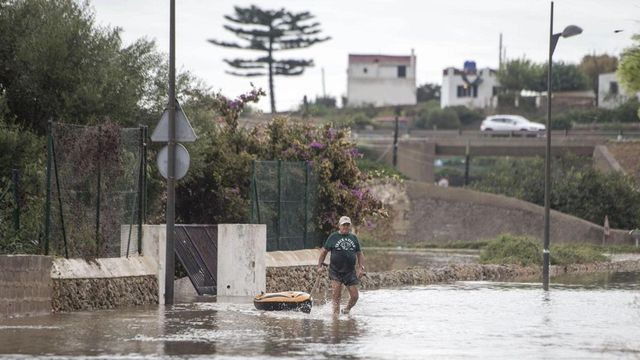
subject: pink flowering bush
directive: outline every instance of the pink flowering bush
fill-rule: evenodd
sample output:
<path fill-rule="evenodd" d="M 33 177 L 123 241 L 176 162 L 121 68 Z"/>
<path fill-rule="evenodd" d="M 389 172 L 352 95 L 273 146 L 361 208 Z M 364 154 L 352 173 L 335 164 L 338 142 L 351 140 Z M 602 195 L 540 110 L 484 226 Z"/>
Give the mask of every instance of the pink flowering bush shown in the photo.
<path fill-rule="evenodd" d="M 256 102 L 265 93 L 259 89 L 254 90 L 233 100 L 228 99 L 219 94 L 215 96 L 213 108 L 218 120 L 215 126 L 207 126 L 191 151 L 193 155 L 192 168 L 187 179 L 179 184 L 177 191 L 178 198 L 177 211 L 180 222 L 191 223 L 247 222 L 249 215 L 249 195 L 251 172 L 251 160 L 309 161 L 319 181 L 316 224 L 325 234 L 336 228 L 337 219 L 342 215 L 349 215 L 356 226 L 387 215 L 381 203 L 372 196 L 367 186 L 368 179 L 357 166 L 356 159 L 363 157 L 357 150 L 348 129 L 336 129 L 328 125 L 317 127 L 289 120 L 283 117 L 277 117 L 267 124 L 248 129 L 240 127 L 237 119 L 247 103 Z"/>

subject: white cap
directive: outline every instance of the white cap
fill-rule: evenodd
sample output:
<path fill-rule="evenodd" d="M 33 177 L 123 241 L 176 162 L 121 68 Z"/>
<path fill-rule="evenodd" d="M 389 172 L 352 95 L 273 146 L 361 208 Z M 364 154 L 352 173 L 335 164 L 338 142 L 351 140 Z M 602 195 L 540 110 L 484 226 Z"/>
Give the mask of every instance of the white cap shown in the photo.
<path fill-rule="evenodd" d="M 351 224 L 351 220 L 350 218 L 346 216 L 342 216 L 339 220 L 339 224 L 340 226 L 344 224 Z"/>

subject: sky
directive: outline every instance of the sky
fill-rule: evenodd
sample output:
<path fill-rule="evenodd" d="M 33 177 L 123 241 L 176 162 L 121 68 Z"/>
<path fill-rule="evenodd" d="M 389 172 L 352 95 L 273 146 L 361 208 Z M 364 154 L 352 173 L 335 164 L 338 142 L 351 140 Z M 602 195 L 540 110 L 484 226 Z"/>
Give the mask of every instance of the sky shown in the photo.
<path fill-rule="evenodd" d="M 188 70 L 216 91 L 234 97 L 251 89 L 250 83 L 268 90 L 268 77 L 250 78 L 233 76 L 225 73 L 230 68 L 223 62 L 223 58 L 256 57 L 261 53 L 213 46 L 207 39 L 235 41 L 235 35 L 223 29 L 225 15 L 232 14 L 234 6 L 258 5 L 264 9 L 285 9 L 296 12 L 310 11 L 321 24 L 322 33 L 333 39 L 305 49 L 291 50 L 274 56 L 314 59 L 315 66 L 307 69 L 300 77 L 275 77 L 275 92 L 278 112 L 297 108 L 305 94 L 310 99 L 323 95 L 322 68 L 325 74 L 324 80 L 326 95 L 339 98 L 346 94 L 348 54 L 410 55 L 412 48 L 417 56 L 417 83 L 441 83 L 443 69 L 451 66 L 461 68 L 465 60 L 474 60 L 479 68 L 488 67 L 497 68 L 499 59 L 499 37 L 502 32 L 507 59 L 526 57 L 536 62 L 545 62 L 548 55 L 550 0 L 457 0 L 453 1 L 413 0 L 264 0 L 257 1 L 234 0 L 177 0 L 176 5 L 176 63 L 179 70 Z M 560 40 L 554 54 L 554 61 L 579 62 L 583 55 L 593 53 L 619 55 L 623 49 L 632 45 L 631 35 L 640 32 L 640 0 L 555 0 L 554 5 L 554 32 L 561 32 L 566 25 L 575 24 L 585 29 L 581 35 Z M 169 54 L 169 0 L 90 0 L 98 25 L 121 28 L 123 42 L 127 45 L 140 38 L 155 40 L 159 50 Z M 269 99 L 265 96 L 257 106 L 269 112 Z"/>

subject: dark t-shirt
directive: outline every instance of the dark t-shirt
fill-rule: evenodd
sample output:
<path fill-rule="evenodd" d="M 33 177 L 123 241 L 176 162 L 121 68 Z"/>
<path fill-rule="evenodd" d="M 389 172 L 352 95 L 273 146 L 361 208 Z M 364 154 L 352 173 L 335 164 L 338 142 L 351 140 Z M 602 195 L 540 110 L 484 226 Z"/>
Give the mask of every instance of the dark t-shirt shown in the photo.
<path fill-rule="evenodd" d="M 342 273 L 347 273 L 355 270 L 356 258 L 356 253 L 361 249 L 357 237 L 353 234 L 349 233 L 344 235 L 334 231 L 327 239 L 324 244 L 324 248 L 331 252 L 330 264 L 330 268 L 334 271 Z"/>

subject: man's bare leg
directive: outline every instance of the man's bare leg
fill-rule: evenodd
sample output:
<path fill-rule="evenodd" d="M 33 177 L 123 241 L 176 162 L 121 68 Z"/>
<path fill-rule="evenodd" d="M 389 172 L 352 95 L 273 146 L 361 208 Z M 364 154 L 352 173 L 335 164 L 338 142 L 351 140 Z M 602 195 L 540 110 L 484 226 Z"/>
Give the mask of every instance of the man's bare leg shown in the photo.
<path fill-rule="evenodd" d="M 337 281 L 333 280 L 331 281 L 332 289 L 332 298 L 333 312 L 335 315 L 339 314 L 340 308 L 340 304 L 342 288 L 342 284 Z"/>
<path fill-rule="evenodd" d="M 347 286 L 347 290 L 348 290 L 350 296 L 348 304 L 344 310 L 343 309 L 343 314 L 348 314 L 353 307 L 357 302 L 359 297 L 359 293 L 358 289 L 356 285 L 351 285 L 353 286 Z"/>

